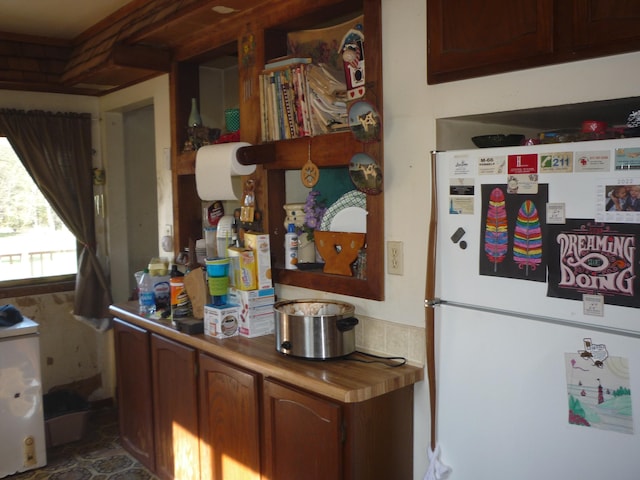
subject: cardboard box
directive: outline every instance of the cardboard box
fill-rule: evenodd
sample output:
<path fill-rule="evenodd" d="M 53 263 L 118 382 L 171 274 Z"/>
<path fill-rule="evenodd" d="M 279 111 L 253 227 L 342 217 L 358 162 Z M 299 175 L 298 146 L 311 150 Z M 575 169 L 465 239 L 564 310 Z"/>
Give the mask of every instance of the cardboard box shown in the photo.
<path fill-rule="evenodd" d="M 257 289 L 256 256 L 255 252 L 251 248 L 231 247 L 227 249 L 229 260 L 229 270 L 230 286 L 242 290 L 253 290 Z"/>
<path fill-rule="evenodd" d="M 205 305 L 204 310 L 204 334 L 216 338 L 227 338 L 238 335 L 239 316 L 241 307 L 233 304 L 228 304 L 220 306 L 210 305 Z"/>
<path fill-rule="evenodd" d="M 230 301 L 239 305 L 241 309 L 240 313 L 239 334 L 248 337 L 253 337 L 270 334 L 274 332 L 275 313 L 274 315 L 275 292 L 273 288 L 260 290 L 244 291 L 236 289 L 230 289 L 229 296 Z"/>
<path fill-rule="evenodd" d="M 269 235 L 265 233 L 249 232 L 245 232 L 244 237 L 245 247 L 253 250 L 256 255 L 257 289 L 267 289 L 273 287 L 271 269 L 270 244 Z"/>
<path fill-rule="evenodd" d="M 259 290 L 242 290 L 234 288 L 229 288 L 229 303 L 237 304 L 244 308 L 253 308 L 265 305 L 273 305 L 275 302 L 275 292 L 274 288 L 270 288 Z"/>
<path fill-rule="evenodd" d="M 275 327 L 275 315 L 271 306 L 271 311 L 266 313 L 256 314 L 250 311 L 242 312 L 240 315 L 240 321 L 238 331 L 241 336 L 250 337 L 255 337 L 274 333 Z"/>

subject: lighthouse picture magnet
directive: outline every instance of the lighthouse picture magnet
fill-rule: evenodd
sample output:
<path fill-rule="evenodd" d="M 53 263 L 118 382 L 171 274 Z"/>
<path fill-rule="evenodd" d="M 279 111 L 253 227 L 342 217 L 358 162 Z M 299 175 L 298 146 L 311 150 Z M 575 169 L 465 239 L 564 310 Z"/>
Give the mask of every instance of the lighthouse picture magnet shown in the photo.
<path fill-rule="evenodd" d="M 565 353 L 565 364 L 567 384 L 568 414 L 568 423 L 575 426 L 609 430 L 627 434 L 633 434 L 632 396 L 631 397 L 629 363 L 627 358 L 610 356 L 605 344 L 598 343 L 590 338 L 583 338 L 583 347 L 572 353 Z"/>

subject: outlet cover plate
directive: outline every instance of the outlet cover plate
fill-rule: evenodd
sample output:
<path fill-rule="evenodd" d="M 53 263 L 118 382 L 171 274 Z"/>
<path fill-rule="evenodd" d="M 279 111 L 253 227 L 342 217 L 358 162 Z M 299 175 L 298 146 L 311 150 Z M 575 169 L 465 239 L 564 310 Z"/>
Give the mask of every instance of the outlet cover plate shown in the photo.
<path fill-rule="evenodd" d="M 403 241 L 387 241 L 387 273 L 395 275 L 403 275 Z"/>

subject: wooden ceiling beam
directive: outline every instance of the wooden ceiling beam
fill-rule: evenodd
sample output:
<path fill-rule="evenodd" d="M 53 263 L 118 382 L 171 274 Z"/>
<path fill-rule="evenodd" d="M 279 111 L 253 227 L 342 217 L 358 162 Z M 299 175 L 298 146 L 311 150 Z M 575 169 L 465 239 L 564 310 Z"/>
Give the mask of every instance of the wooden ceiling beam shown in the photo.
<path fill-rule="evenodd" d="M 128 45 L 118 44 L 113 47 L 111 54 L 114 64 L 124 67 L 128 66 L 165 73 L 169 73 L 171 69 L 172 54 L 170 51 L 144 45 Z"/>
<path fill-rule="evenodd" d="M 49 83 L 51 91 L 100 95 L 170 71 L 171 62 L 201 62 L 230 50 L 237 53 L 237 40 L 248 28 L 281 28 L 285 29 L 307 28 L 324 20 L 320 12 L 329 11 L 334 16 L 362 8 L 362 0 L 317 0 L 306 2 L 293 0 L 134 0 L 84 32 L 72 41 L 64 41 L 0 33 L 0 88 L 42 91 Z M 228 6 L 227 10 L 213 9 L 222 5 Z M 303 19 L 292 23 L 292 18 Z"/>

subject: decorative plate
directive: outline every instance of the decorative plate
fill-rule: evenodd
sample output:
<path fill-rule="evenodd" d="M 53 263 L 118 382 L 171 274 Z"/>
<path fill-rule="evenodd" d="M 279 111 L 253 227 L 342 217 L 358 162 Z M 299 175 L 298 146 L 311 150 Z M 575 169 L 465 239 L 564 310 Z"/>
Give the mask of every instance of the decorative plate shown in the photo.
<path fill-rule="evenodd" d="M 346 207 L 335 214 L 334 218 L 331 222 L 329 230 L 337 232 L 345 232 L 366 233 L 367 211 L 360 207 Z"/>
<path fill-rule="evenodd" d="M 339 211 L 349 207 L 358 207 L 366 211 L 366 196 L 364 193 L 357 190 L 353 190 L 348 192 L 347 192 L 341 196 L 331 205 L 327 209 L 321 221 L 320 230 L 323 231 L 329 231 L 334 218 Z"/>
<path fill-rule="evenodd" d="M 364 143 L 368 143 L 378 141 L 380 137 L 381 123 L 381 119 L 379 114 L 374 106 L 366 100 L 360 100 L 351 104 L 348 111 L 348 123 L 351 130 L 356 139 Z"/>
<path fill-rule="evenodd" d="M 382 171 L 380 167 L 374 159 L 365 153 L 357 153 L 351 158 L 349 166 L 349 173 L 352 181 L 358 190 L 367 194 L 374 195 L 381 193 L 382 189 L 383 177 Z"/>

